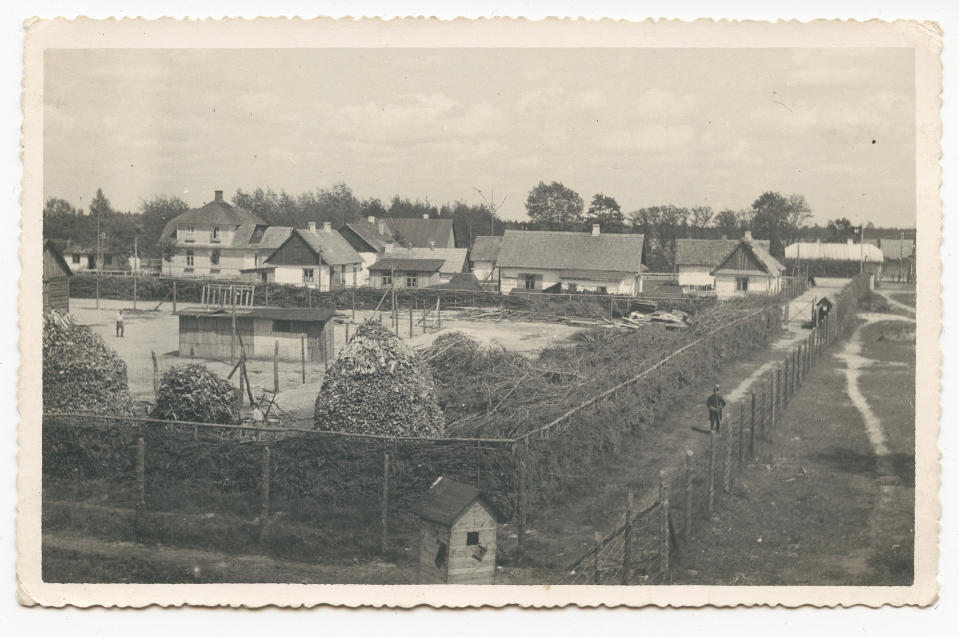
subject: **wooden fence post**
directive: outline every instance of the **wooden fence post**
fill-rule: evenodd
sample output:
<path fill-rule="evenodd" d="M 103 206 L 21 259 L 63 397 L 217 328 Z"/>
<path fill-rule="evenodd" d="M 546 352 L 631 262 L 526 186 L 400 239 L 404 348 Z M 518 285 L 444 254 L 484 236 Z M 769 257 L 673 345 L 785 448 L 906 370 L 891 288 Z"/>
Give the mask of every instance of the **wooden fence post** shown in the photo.
<path fill-rule="evenodd" d="M 594 531 L 594 543 L 595 543 L 593 559 L 593 583 L 597 585 L 600 581 L 600 557 L 602 536 L 599 531 Z"/>
<path fill-rule="evenodd" d="M 151 350 L 151 354 L 153 367 L 153 384 L 155 399 L 156 399 L 158 394 L 159 388 L 159 376 L 158 363 L 156 355 L 154 350 Z"/>
<path fill-rule="evenodd" d="M 669 548 L 670 544 L 669 525 L 669 509 L 667 476 L 665 471 L 661 470 L 659 474 L 660 484 L 660 491 L 659 496 L 661 513 L 660 540 L 661 572 L 663 582 L 669 582 Z"/>
<path fill-rule="evenodd" d="M 172 310 L 175 315 L 177 311 L 177 285 L 174 279 L 172 290 Z"/>
<path fill-rule="evenodd" d="M 273 357 L 273 367 L 274 389 L 274 395 L 279 393 L 279 389 L 278 357 L 279 355 L 279 343 L 278 339 L 275 341 Z"/>
<path fill-rule="evenodd" d="M 775 419 L 777 415 L 776 408 L 776 381 L 775 372 L 770 373 L 769 382 L 769 419 L 767 429 L 767 439 L 775 424 Z"/>
<path fill-rule="evenodd" d="M 626 518 L 624 529 L 624 543 L 621 585 L 628 585 L 630 581 L 631 557 L 632 529 L 632 523 L 634 496 L 632 488 L 628 488 L 627 493 Z"/>
<path fill-rule="evenodd" d="M 142 517 L 145 511 L 145 443 L 144 439 L 141 435 L 137 440 L 136 453 L 136 484 L 135 517 L 135 536 L 139 539 Z"/>
<path fill-rule="evenodd" d="M 739 404 L 740 409 L 739 413 L 738 448 L 738 466 L 739 470 L 742 470 L 744 462 L 744 429 L 745 425 L 744 418 L 744 408 L 743 401 L 740 399 Z"/>
<path fill-rule="evenodd" d="M 345 344 L 349 343 L 350 323 L 346 323 L 345 326 Z"/>
<path fill-rule="evenodd" d="M 301 336 L 301 374 L 302 384 L 306 384 L 305 361 L 305 337 Z"/>
<path fill-rule="evenodd" d="M 390 455 L 389 451 L 384 451 L 383 462 L 383 480 L 381 510 L 381 552 L 385 553 L 387 551 L 389 526 L 389 493 L 390 487 L 389 483 L 390 471 Z"/>
<path fill-rule="evenodd" d="M 750 434 L 749 437 L 749 454 L 751 459 L 754 458 L 755 453 L 754 448 L 754 443 L 756 424 L 756 399 L 755 392 L 750 392 L 751 398 Z"/>
<path fill-rule="evenodd" d="M 688 543 L 691 532 L 694 505 L 693 498 L 694 460 L 693 450 L 687 449 L 685 453 L 686 459 L 685 470 L 686 468 L 684 496 L 685 505 L 684 512 L 684 524 L 683 533 L 684 543 Z"/>
<path fill-rule="evenodd" d="M 409 309 L 409 338 L 412 339 L 414 335 L 414 315 L 413 302 L 411 302 Z M 412 300 L 415 302 L 415 299 Z"/>
<path fill-rule="evenodd" d="M 264 540 L 266 534 L 270 511 L 271 470 L 271 452 L 269 446 L 264 446 L 262 456 L 261 479 L 261 504 L 260 527 L 260 541 Z"/>
<path fill-rule="evenodd" d="M 732 433 L 731 428 L 728 426 L 724 428 L 725 454 L 723 472 L 723 490 L 726 495 L 730 492 L 731 471 L 732 459 Z"/>
<path fill-rule="evenodd" d="M 351 291 L 351 321 L 355 323 L 356 319 L 355 296 L 355 289 Z"/>
<path fill-rule="evenodd" d="M 707 511 L 710 516 L 713 513 L 714 499 L 715 473 L 715 430 L 711 429 L 709 437 L 708 475 L 707 480 Z"/>

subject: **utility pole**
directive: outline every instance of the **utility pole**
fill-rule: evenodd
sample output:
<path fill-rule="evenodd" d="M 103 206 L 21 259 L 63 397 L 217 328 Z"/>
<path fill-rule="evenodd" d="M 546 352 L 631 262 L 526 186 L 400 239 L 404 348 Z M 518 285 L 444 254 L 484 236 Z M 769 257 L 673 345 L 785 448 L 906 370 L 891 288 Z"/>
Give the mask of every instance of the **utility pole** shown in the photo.
<path fill-rule="evenodd" d="M 99 291 L 100 283 L 100 274 L 102 255 L 102 240 L 100 226 L 100 212 L 98 206 L 97 213 L 97 252 L 95 260 L 96 278 L 96 288 L 97 292 L 96 297 L 96 308 L 99 309 L 100 305 Z"/>
<path fill-rule="evenodd" d="M 860 239 L 860 273 L 864 272 L 864 226 L 865 225 L 861 224 L 859 229 Z"/>
<path fill-rule="evenodd" d="M 137 307 L 137 279 L 139 266 L 138 257 L 138 237 L 134 236 L 134 251 L 133 274 L 133 310 L 136 311 Z"/>

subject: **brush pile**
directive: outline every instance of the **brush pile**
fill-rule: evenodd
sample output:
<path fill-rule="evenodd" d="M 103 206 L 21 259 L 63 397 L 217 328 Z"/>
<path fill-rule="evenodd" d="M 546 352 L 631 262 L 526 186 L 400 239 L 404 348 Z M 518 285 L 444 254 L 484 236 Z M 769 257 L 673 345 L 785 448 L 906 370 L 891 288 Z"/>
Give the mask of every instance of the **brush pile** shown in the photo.
<path fill-rule="evenodd" d="M 103 339 L 87 326 L 75 323 L 70 316 L 54 310 L 44 315 L 43 336 L 43 410 L 119 415 L 129 415 L 132 411 L 132 402 L 128 391 L 127 367 L 124 361 L 104 343 Z"/>
<path fill-rule="evenodd" d="M 157 396 L 157 402 L 151 413 L 151 417 L 166 420 L 200 422 L 218 424 L 231 424 L 238 421 L 239 390 L 226 380 L 221 378 L 202 364 L 189 364 L 171 367 L 162 375 Z"/>
<path fill-rule="evenodd" d="M 437 403 L 435 386 L 429 368 L 418 360 L 410 347 L 379 322 L 368 321 L 361 325 L 327 371 L 322 387 L 315 404 L 314 427 L 321 430 L 406 437 L 442 437 L 445 433 L 445 423 L 442 411 Z"/>

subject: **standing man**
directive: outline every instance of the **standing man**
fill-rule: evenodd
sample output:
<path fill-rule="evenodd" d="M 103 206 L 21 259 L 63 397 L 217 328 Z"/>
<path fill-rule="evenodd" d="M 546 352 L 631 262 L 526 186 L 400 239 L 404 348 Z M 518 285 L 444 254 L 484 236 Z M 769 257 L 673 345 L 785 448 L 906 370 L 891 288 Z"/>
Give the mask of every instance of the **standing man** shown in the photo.
<path fill-rule="evenodd" d="M 116 333 L 116 337 L 124 337 L 124 314 L 122 308 L 115 313 Z"/>
<path fill-rule="evenodd" d="M 713 393 L 708 397 L 706 402 L 709 412 L 710 426 L 710 430 L 719 431 L 721 422 L 723 417 L 723 410 L 726 404 L 725 400 L 719 393 L 719 384 L 714 386 Z"/>

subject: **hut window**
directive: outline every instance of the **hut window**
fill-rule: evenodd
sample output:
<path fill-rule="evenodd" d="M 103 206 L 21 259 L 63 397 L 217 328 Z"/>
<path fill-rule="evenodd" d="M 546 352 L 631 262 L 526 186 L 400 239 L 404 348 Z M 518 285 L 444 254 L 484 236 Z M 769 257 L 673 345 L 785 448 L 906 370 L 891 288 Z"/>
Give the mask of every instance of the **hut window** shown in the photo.
<path fill-rule="evenodd" d="M 382 275 L 382 287 L 388 287 L 392 286 L 392 273 L 388 273 L 384 272 Z"/>
<path fill-rule="evenodd" d="M 313 283 L 315 279 L 314 278 L 314 268 L 303 268 L 303 283 Z"/>
<path fill-rule="evenodd" d="M 467 532 L 466 537 L 466 542 L 467 546 L 472 546 L 479 545 L 479 532 L 473 531 L 475 532 Z"/>
<path fill-rule="evenodd" d="M 418 281 L 418 276 L 416 272 L 410 272 L 406 274 L 406 287 L 411 288 L 416 288 Z"/>
<path fill-rule="evenodd" d="M 186 264 L 189 268 L 194 266 L 194 252 L 191 248 L 186 251 Z"/>
<path fill-rule="evenodd" d="M 441 570 L 445 569 L 447 563 L 448 553 L 448 548 L 446 543 L 440 542 L 434 561 L 436 568 Z"/>
<path fill-rule="evenodd" d="M 736 287 L 737 291 L 748 291 L 748 284 L 749 280 L 748 277 L 736 277 Z"/>
<path fill-rule="evenodd" d="M 221 253 L 219 249 L 215 249 L 211 251 L 210 259 L 211 263 L 214 266 L 219 264 L 220 260 Z"/>
<path fill-rule="evenodd" d="M 81 260 L 81 255 L 79 254 L 73 254 L 72 257 L 72 263 L 75 264 L 80 264 Z"/>

